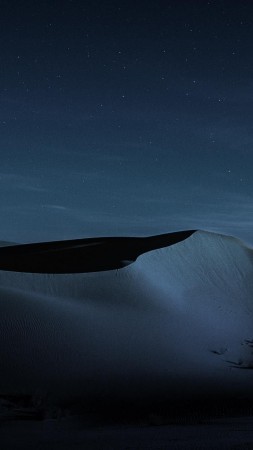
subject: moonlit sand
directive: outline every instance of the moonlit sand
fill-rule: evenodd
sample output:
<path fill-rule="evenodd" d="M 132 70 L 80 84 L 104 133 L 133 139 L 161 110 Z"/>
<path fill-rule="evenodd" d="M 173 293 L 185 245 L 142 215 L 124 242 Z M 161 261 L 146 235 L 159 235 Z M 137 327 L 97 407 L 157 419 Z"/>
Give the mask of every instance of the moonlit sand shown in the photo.
<path fill-rule="evenodd" d="M 253 358 L 252 354 L 253 338 L 253 251 L 236 238 L 203 231 L 196 231 L 180 242 L 140 254 L 134 262 L 120 269 L 71 274 L 48 274 L 13 272 L 2 270 L 0 274 L 0 348 L 1 370 L 0 375 L 1 395 L 26 395 L 46 397 L 52 403 L 64 405 L 79 404 L 84 408 L 112 408 L 136 410 L 140 406 L 152 411 L 156 404 L 171 411 L 171 407 L 190 405 L 204 401 L 206 405 L 248 403 L 253 398 Z"/>

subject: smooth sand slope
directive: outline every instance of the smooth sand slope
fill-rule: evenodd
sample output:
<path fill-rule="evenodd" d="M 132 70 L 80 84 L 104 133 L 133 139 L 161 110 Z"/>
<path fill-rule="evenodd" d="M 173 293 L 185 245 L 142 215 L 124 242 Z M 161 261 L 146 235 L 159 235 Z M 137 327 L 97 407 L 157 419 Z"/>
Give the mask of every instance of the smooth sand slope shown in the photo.
<path fill-rule="evenodd" d="M 119 269 L 90 272 L 86 262 L 87 273 L 63 274 L 29 273 L 1 270 L 0 275 L 0 388 L 2 393 L 41 395 L 49 396 L 54 401 L 80 402 L 86 405 L 119 403 L 132 405 L 162 403 L 167 405 L 189 403 L 203 399 L 215 403 L 224 398 L 246 402 L 253 397 L 253 318 L 253 251 L 234 238 L 202 231 L 165 235 L 149 238 L 145 242 L 138 238 L 129 238 L 130 253 L 124 243 L 124 252 L 117 256 L 117 261 L 137 260 L 131 264 Z M 1 267 L 4 267 L 4 254 L 12 270 L 21 270 L 25 246 L 20 246 L 21 250 L 14 246 L 13 263 L 7 253 L 11 248 L 2 248 L 0 255 Z M 60 254 L 65 270 L 70 266 L 77 268 L 85 254 L 83 248 L 77 264 L 71 260 L 71 252 L 62 250 Z M 41 263 L 45 272 L 45 253 L 41 262 L 36 257 L 35 272 Z M 103 261 L 112 258 L 107 242 L 107 253 L 102 252 Z M 31 263 L 30 254 L 24 261 L 25 272 Z M 52 267 L 49 251 L 48 263 L 51 271 Z"/>

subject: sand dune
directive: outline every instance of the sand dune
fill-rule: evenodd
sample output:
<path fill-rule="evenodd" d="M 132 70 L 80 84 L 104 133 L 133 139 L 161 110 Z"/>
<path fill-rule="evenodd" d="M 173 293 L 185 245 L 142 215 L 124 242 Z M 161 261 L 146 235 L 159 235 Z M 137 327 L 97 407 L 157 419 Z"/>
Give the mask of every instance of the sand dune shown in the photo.
<path fill-rule="evenodd" d="M 120 269 L 70 274 L 26 273 L 0 270 L 0 358 L 1 362 L 0 385 L 2 393 L 22 393 L 48 395 L 54 398 L 68 400 L 78 399 L 86 402 L 119 400 L 124 401 L 152 401 L 175 402 L 202 398 L 218 399 L 223 396 L 235 399 L 253 399 L 253 372 L 247 369 L 253 368 L 253 251 L 235 238 L 202 231 L 180 234 L 181 239 L 174 239 L 175 235 L 150 238 L 149 245 L 140 249 L 140 239 L 129 237 L 132 259 L 136 261 Z M 67 257 L 64 267 L 72 264 L 69 252 L 61 249 L 61 258 Z M 19 271 L 23 260 L 13 260 L 13 271 L 17 262 Z M 3 251 L 0 255 L 1 267 L 4 267 Z M 13 257 L 18 258 L 18 246 L 15 251 Z M 174 245 L 166 246 L 165 237 L 169 243 Z"/>

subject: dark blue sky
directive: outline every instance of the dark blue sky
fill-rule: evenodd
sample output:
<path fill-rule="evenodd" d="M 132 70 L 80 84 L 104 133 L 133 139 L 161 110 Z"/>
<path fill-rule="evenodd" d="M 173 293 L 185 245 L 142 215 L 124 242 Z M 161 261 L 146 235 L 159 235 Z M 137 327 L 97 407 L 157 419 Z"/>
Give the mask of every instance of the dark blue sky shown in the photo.
<path fill-rule="evenodd" d="M 196 227 L 225 231 L 252 241 L 253 203 L 252 167 L 253 163 L 253 80 L 253 4 L 248 1 L 189 1 L 184 0 L 139 2 L 123 1 L 9 1 L 1 1 L 0 32 L 1 57 L 0 74 L 0 188 L 1 240 L 12 240 L 20 242 L 85 237 L 100 235 L 146 235 Z"/>

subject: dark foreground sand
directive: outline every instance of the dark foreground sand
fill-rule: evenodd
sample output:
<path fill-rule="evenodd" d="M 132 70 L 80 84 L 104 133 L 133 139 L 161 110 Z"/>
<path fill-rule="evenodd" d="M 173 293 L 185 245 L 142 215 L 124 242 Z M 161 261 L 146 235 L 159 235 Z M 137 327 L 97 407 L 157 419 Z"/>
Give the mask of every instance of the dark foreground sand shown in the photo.
<path fill-rule="evenodd" d="M 22 421 L 16 422 L 6 422 L 0 424 L 0 444 L 2 449 L 29 449 L 38 450 L 43 449 L 52 450 L 78 449 L 87 450 L 171 450 L 182 449 L 192 450 L 217 449 L 253 449 L 253 417 L 233 417 L 206 421 L 201 424 L 183 424 L 160 426 L 105 426 L 86 427 L 82 422 L 66 420 L 47 420 L 39 422 Z"/>

